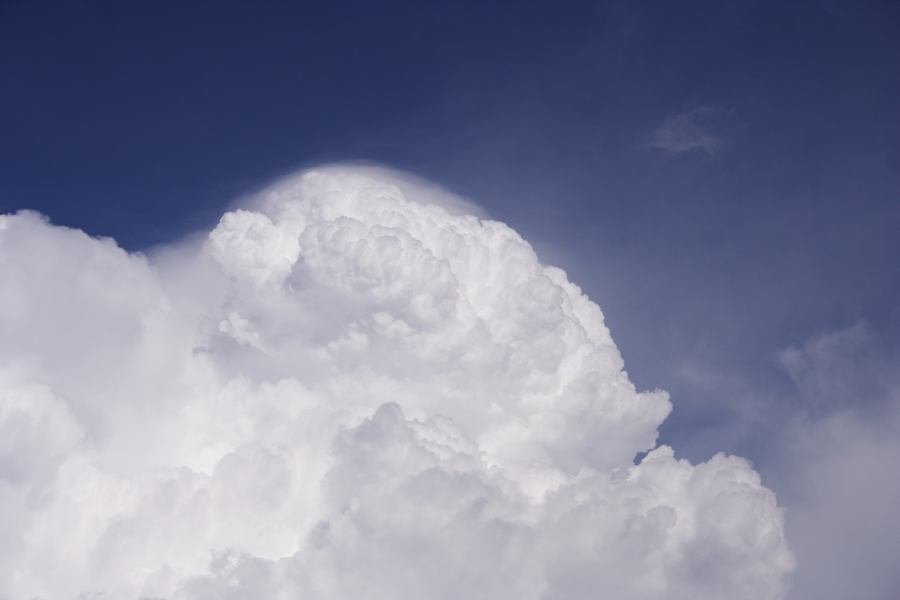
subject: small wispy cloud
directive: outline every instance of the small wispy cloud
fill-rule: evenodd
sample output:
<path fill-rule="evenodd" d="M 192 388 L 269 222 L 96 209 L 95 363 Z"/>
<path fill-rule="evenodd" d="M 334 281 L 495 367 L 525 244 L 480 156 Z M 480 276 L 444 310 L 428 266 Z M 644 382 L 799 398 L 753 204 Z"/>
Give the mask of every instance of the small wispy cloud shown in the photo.
<path fill-rule="evenodd" d="M 683 113 L 668 117 L 656 128 L 650 147 L 659 149 L 671 154 L 678 154 L 694 150 L 702 150 L 712 155 L 722 148 L 724 140 L 722 135 L 725 123 L 730 115 L 730 111 L 724 108 L 715 106 L 700 106 Z"/>

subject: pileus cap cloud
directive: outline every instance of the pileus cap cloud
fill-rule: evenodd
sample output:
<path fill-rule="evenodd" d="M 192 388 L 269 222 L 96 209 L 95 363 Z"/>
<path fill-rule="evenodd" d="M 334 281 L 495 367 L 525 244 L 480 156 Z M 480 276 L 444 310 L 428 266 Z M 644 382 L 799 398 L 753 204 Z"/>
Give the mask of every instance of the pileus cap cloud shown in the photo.
<path fill-rule="evenodd" d="M 242 208 L 227 213 L 203 242 L 179 244 L 146 257 L 23 212 L 0 219 L 0 598 L 152 597 L 163 598 L 541 598 L 782 599 L 793 563 L 782 532 L 782 512 L 751 466 L 741 458 L 719 455 L 695 467 L 656 444 L 657 429 L 671 409 L 665 392 L 637 392 L 598 309 L 560 269 L 542 265 L 527 242 L 506 225 L 467 214 L 466 203 L 414 179 L 371 168 L 335 167 L 307 171 L 260 192 Z"/>

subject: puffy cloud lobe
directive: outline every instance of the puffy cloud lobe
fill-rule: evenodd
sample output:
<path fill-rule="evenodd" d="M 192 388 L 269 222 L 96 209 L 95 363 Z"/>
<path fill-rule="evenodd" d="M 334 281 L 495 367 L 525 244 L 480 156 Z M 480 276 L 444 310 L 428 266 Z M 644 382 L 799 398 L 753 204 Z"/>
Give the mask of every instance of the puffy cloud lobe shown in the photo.
<path fill-rule="evenodd" d="M 654 448 L 658 427 L 671 408 L 664 392 L 636 392 L 598 308 L 558 269 L 541 265 L 530 246 L 505 224 L 463 214 L 464 203 L 397 174 L 371 169 L 332 167 L 303 173 L 265 190 L 244 209 L 227 213 L 205 241 L 174 245 L 148 258 L 25 213 L 0 218 L 0 362 L 0 406 L 1 598 L 64 598 L 98 594 L 114 597 L 219 598 L 589 598 L 782 598 L 793 564 L 782 534 L 782 512 L 748 463 L 722 455 L 696 467 L 676 459 L 667 447 Z M 651 450 L 637 466 L 634 455 Z"/>

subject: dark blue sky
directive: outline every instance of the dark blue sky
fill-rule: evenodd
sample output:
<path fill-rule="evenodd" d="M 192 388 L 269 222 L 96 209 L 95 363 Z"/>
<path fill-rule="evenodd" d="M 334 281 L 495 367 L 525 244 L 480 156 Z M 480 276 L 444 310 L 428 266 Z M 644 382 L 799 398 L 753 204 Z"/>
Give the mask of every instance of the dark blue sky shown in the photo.
<path fill-rule="evenodd" d="M 532 241 L 547 261 L 562 265 L 603 307 L 637 385 L 670 389 L 677 408 L 663 435 L 686 455 L 699 459 L 716 449 L 739 451 L 763 462 L 770 424 L 793 409 L 779 405 L 789 381 L 776 365 L 776 352 L 818 334 L 865 322 L 883 347 L 894 348 L 900 335 L 900 6 L 890 2 L 509 2 L 397 3 L 375 2 L 0 2 L 0 213 L 29 207 L 47 214 L 55 222 L 114 237 L 127 249 L 142 249 L 211 225 L 231 199 L 289 170 L 324 161 L 369 160 L 412 171 L 470 197 Z"/>

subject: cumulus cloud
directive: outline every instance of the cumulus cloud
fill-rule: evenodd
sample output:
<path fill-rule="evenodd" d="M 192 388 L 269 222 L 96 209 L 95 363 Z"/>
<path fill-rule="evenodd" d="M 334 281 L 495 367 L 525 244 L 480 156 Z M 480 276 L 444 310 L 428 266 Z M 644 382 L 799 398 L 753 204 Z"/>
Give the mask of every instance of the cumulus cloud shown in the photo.
<path fill-rule="evenodd" d="M 695 466 L 656 445 L 657 429 L 671 409 L 666 393 L 636 391 L 599 310 L 561 270 L 541 264 L 529 244 L 504 224 L 471 215 L 465 203 L 420 181 L 376 169 L 329 167 L 286 178 L 227 214 L 210 233 L 145 255 L 124 252 L 112 241 L 51 224 L 30 212 L 0 218 L 0 598 L 407 598 L 576 599 L 580 598 L 775 599 L 784 597 L 793 560 L 784 540 L 781 508 L 747 461 L 722 454 Z"/>
<path fill-rule="evenodd" d="M 694 150 L 702 150 L 709 154 L 713 154 L 721 148 L 724 142 L 722 135 L 723 126 L 729 116 L 729 111 L 720 107 L 710 106 L 700 106 L 686 112 L 668 117 L 655 130 L 650 146 L 664 151 L 671 154 L 678 154 Z"/>

